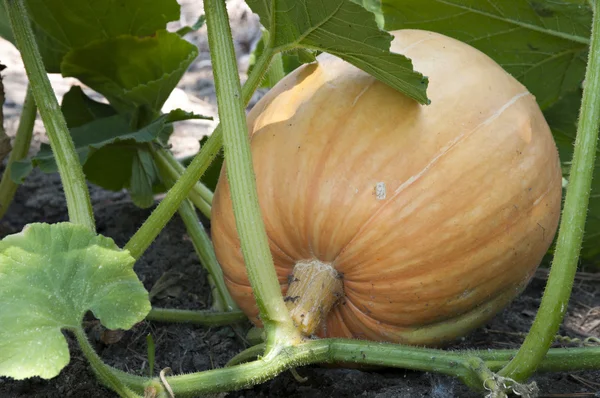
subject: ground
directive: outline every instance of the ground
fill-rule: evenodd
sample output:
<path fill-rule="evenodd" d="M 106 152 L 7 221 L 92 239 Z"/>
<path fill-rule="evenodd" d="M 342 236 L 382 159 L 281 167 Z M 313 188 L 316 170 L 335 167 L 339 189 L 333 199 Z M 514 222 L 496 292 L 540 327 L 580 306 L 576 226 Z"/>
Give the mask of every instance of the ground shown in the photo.
<path fill-rule="evenodd" d="M 151 333 L 156 343 L 156 369 L 171 368 L 174 373 L 186 373 L 221 367 L 232 357 L 244 348 L 244 344 L 230 327 L 207 328 L 187 325 L 153 323 L 144 321 L 125 333 L 117 343 L 107 344 L 102 341 L 102 329 L 92 323 L 87 328 L 90 338 L 104 361 L 126 371 L 141 374 L 147 371 L 146 348 L 146 335 Z M 414 397 L 477 397 L 457 381 L 450 378 L 426 373 L 393 369 L 363 370 L 311 366 L 298 369 L 300 375 L 308 379 L 304 382 L 297 381 L 289 371 L 272 380 L 254 388 L 227 394 L 231 397 Z M 203 309 L 211 305 L 205 273 L 195 254 L 181 221 L 174 217 L 134 268 L 148 291 L 154 288 L 153 305 L 171 308 Z M 523 294 L 487 324 L 448 349 L 480 348 L 517 348 L 534 319 L 545 286 L 546 272 L 541 269 Z M 87 363 L 71 337 L 67 335 L 71 350 L 71 362 L 56 378 L 47 381 L 39 379 L 16 381 L 0 378 L 0 398 L 28 397 L 35 398 L 82 397 L 91 398 L 112 397 L 116 395 L 98 384 Z M 34 172 L 20 188 L 6 216 L 0 222 L 0 237 L 20 231 L 24 225 L 33 222 L 57 222 L 67 220 L 66 206 L 58 176 Z M 126 192 L 109 192 L 90 185 L 98 232 L 114 239 L 122 247 L 153 210 L 135 208 Z M 167 105 L 216 116 L 216 102 L 204 29 L 188 38 L 200 47 L 200 55 Z M 560 333 L 571 338 L 600 337 L 600 276 L 580 273 L 575 284 L 572 298 Z M 540 388 L 542 397 L 600 397 L 600 371 L 538 374 L 534 379 Z M 0 62 L 10 66 L 3 74 L 7 92 L 6 123 L 9 133 L 14 133 L 24 94 L 26 82 L 18 54 L 7 42 L 0 42 Z M 257 20 L 244 6 L 243 1 L 231 0 L 229 5 L 242 79 L 253 44 L 260 35 Z M 171 141 L 176 154 L 182 156 L 194 153 L 198 148 L 197 139 L 213 130 L 214 122 L 196 121 L 179 125 Z M 181 1 L 183 8 L 182 22 L 191 24 L 202 10 L 192 8 L 192 1 Z M 74 81 L 53 76 L 52 80 L 59 99 Z M 45 139 L 42 123 L 37 121 L 34 152 Z M 155 282 L 167 279 L 172 282 L 157 291 Z"/>

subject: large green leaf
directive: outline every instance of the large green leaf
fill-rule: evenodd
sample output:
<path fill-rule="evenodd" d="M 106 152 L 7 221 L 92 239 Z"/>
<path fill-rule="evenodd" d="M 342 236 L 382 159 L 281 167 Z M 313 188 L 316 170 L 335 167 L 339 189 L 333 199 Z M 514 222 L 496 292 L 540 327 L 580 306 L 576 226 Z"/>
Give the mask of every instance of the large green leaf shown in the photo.
<path fill-rule="evenodd" d="M 434 31 L 456 38 L 479 49 L 491 57 L 525 85 L 536 97 L 541 107 L 545 108 L 555 102 L 564 94 L 575 89 L 584 77 L 591 24 L 591 12 L 585 0 L 492 0 L 488 1 L 474 0 L 382 0 L 386 30 L 407 29 L 420 29 Z"/>
<path fill-rule="evenodd" d="M 168 22 L 179 19 L 180 13 L 180 7 L 176 0 L 42 0 L 27 0 L 27 4 L 32 23 L 44 62 L 48 72 L 56 73 L 60 71 L 60 65 L 63 58 L 70 50 L 83 47 L 95 41 L 108 39 L 123 35 L 129 35 L 141 37 L 152 35 L 160 29 L 165 29 Z"/>
<path fill-rule="evenodd" d="M 551 107 L 545 110 L 544 114 L 552 129 L 553 134 L 559 150 L 560 156 L 563 162 L 563 173 L 568 180 L 570 169 L 570 162 L 572 158 L 577 126 L 577 122 L 582 95 L 582 90 L 578 89 L 566 95 Z M 588 208 L 585 233 L 581 256 L 585 262 L 592 263 L 596 265 L 600 265 L 600 149 L 598 149 L 596 155 L 596 160 L 594 172 L 594 177 L 592 181 L 592 190 Z"/>
<path fill-rule="evenodd" d="M 426 95 L 427 79 L 423 75 L 413 70 L 412 62 L 402 55 L 388 52 L 393 37 L 385 31 L 380 30 L 376 23 L 374 14 L 350 0 L 246 0 L 252 10 L 259 15 L 262 23 L 269 31 L 276 49 L 288 49 L 297 46 L 333 54 L 364 70 L 385 83 L 422 103 L 429 103 Z"/>
<path fill-rule="evenodd" d="M 137 107 L 144 106 L 158 112 L 198 53 L 197 47 L 182 38 L 177 34 L 161 30 L 155 36 L 141 38 L 130 36 L 123 36 L 97 41 L 87 46 L 70 51 L 63 59 L 61 70 L 64 76 L 74 77 L 105 96 L 114 107 L 123 112 L 133 111 Z"/>
<path fill-rule="evenodd" d="M 151 309 L 147 292 L 133 270 L 134 259 L 127 251 L 123 251 L 109 238 L 96 234 L 83 226 L 67 223 L 51 224 L 36 224 L 28 225 L 21 233 L 5 237 L 0 244 L 0 375 L 20 379 L 36 376 L 52 379 L 69 361 L 68 345 L 60 329 L 80 330 L 84 314 L 90 310 L 108 329 L 130 329 L 134 324 L 143 320 Z"/>
<path fill-rule="evenodd" d="M 384 18 L 381 7 L 381 0 L 350 0 L 355 3 L 361 5 L 366 9 L 371 12 L 375 15 L 375 20 L 378 26 L 382 29 L 384 28 Z"/>

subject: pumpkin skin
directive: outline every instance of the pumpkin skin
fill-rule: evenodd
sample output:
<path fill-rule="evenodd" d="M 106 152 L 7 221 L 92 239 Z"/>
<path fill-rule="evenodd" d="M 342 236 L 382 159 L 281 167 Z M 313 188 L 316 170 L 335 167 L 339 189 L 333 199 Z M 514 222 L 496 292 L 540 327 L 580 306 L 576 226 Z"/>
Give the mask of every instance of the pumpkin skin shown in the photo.
<path fill-rule="evenodd" d="M 421 105 L 348 63 L 328 54 L 320 54 L 317 64 L 304 65 L 280 81 L 247 115 L 260 206 L 283 294 L 295 263 L 313 259 L 328 263 L 343 275 L 344 297 L 332 308 L 316 332 L 317 336 L 355 338 L 439 347 L 483 324 L 524 290 L 556 234 L 560 211 L 562 178 L 556 145 L 535 99 L 527 89 L 485 54 L 464 43 L 436 33 L 418 30 L 395 30 L 391 50 L 411 58 L 415 69 L 428 76 L 430 105 Z M 229 190 L 224 167 L 212 203 L 212 235 L 217 257 L 222 266 L 228 289 L 237 303 L 255 324 L 261 324 L 246 272 L 234 220 Z"/>

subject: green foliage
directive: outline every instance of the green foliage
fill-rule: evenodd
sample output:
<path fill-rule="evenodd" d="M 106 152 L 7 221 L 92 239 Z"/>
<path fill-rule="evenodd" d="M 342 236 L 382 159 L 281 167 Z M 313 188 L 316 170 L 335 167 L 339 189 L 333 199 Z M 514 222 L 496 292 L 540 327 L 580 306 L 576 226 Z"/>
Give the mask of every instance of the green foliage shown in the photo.
<path fill-rule="evenodd" d="M 97 119 L 101 119 L 118 114 L 112 106 L 94 100 L 87 96 L 79 86 L 72 86 L 68 92 L 63 97 L 61 109 L 69 128 L 75 128 L 91 122 Z"/>
<path fill-rule="evenodd" d="M 86 46 L 93 42 L 127 35 L 142 37 L 153 35 L 156 31 L 165 27 L 167 22 L 177 20 L 180 14 L 180 7 L 176 0 L 105 0 L 101 1 L 87 0 L 27 0 L 27 4 L 38 43 L 47 71 L 55 73 L 60 72 L 62 59 L 69 51 Z"/>
<path fill-rule="evenodd" d="M 371 12 L 375 15 L 375 20 L 377 24 L 380 29 L 384 29 L 384 18 L 381 7 L 381 0 L 350 0 L 355 3 L 363 6 L 367 10 Z"/>
<path fill-rule="evenodd" d="M 207 169 L 203 174 L 200 180 L 204 185 L 214 192 L 219 179 L 220 173 L 224 160 L 224 156 L 222 151 L 220 151 Z M 187 167 L 192 160 L 193 160 L 193 156 L 191 156 L 180 160 L 183 165 Z M 200 141 L 200 148 L 202 148 L 208 140 L 209 136 L 204 136 Z"/>
<path fill-rule="evenodd" d="M 570 159 L 572 159 L 577 126 L 577 119 L 582 97 L 582 90 L 578 89 L 564 96 L 556 103 L 544 112 L 546 118 L 551 128 L 560 153 L 560 157 L 563 161 L 563 173 L 567 179 L 570 171 Z M 588 208 L 585 234 L 581 254 L 582 259 L 588 263 L 596 264 L 600 263 L 600 149 L 596 151 L 596 161 L 594 171 L 594 177 L 592 181 L 592 190 Z"/>
<path fill-rule="evenodd" d="M 130 329 L 134 324 L 143 320 L 150 310 L 150 304 L 147 292 L 133 270 L 134 259 L 125 251 L 119 249 L 111 239 L 94 233 L 84 226 L 67 223 L 49 225 L 36 223 L 28 226 L 20 233 L 5 237 L 0 243 L 0 327 L 0 375 L 21 379 L 36 376 L 52 379 L 70 361 L 67 343 L 60 329 L 80 330 L 84 314 L 90 310 L 108 329 Z"/>
<path fill-rule="evenodd" d="M 385 26 L 387 30 L 408 29 L 420 29 L 438 32 L 465 42 L 487 54 L 528 87 L 543 109 L 549 106 L 566 93 L 578 87 L 584 77 L 592 14 L 584 1 L 543 1 L 515 0 L 490 1 L 468 0 L 382 0 L 382 7 L 385 18 Z"/>
<path fill-rule="evenodd" d="M 149 207 L 154 203 L 153 196 L 154 192 L 161 189 L 157 170 L 147 145 L 155 140 L 165 144 L 172 130 L 172 124 L 178 121 L 192 119 L 207 119 L 205 117 L 177 109 L 158 117 L 148 124 L 138 129 L 132 128 L 132 120 L 124 115 L 118 114 L 111 106 L 94 101 L 85 95 L 79 87 L 73 87 L 64 97 L 61 109 L 65 115 L 76 150 L 88 180 L 107 189 L 114 190 L 129 189 L 133 200 L 139 207 Z M 14 163 L 11 178 L 20 184 L 35 165 L 47 173 L 57 172 L 57 166 L 50 145 L 43 144 L 38 154 L 31 159 Z"/>
<path fill-rule="evenodd" d="M 439 32 L 467 43 L 487 54 L 527 87 L 535 96 L 553 132 L 563 163 L 563 175 L 568 179 L 576 132 L 582 93 L 581 88 L 586 66 L 592 13 L 587 2 L 583 0 L 528 1 L 524 0 L 489 1 L 485 2 L 474 0 L 382 0 L 386 29 L 421 29 Z M 587 262 L 597 262 L 600 254 L 600 160 L 596 160 L 596 171 L 589 208 L 585 235 L 581 257 Z"/>
<path fill-rule="evenodd" d="M 176 33 L 182 37 L 190 33 L 197 31 L 203 27 L 205 23 L 205 15 L 201 15 L 197 20 L 192 26 L 185 26 L 179 29 Z"/>
<path fill-rule="evenodd" d="M 97 41 L 87 46 L 73 50 L 66 55 L 61 66 L 63 76 L 75 77 L 91 88 L 104 95 L 115 108 L 122 112 L 131 111 L 140 106 L 145 106 L 157 113 L 199 52 L 195 46 L 181 38 L 178 34 L 161 30 L 151 37 L 139 38 L 132 36 L 123 36 Z"/>
<path fill-rule="evenodd" d="M 0 37 L 5 39 L 14 44 L 15 42 L 11 28 L 4 2 L 2 1 L 0 4 Z"/>
<path fill-rule="evenodd" d="M 402 55 L 389 52 L 389 46 L 393 36 L 378 28 L 374 15 L 361 6 L 346 0 L 247 0 L 248 5 L 260 16 L 261 22 L 269 31 L 272 45 L 278 50 L 288 50 L 297 46 L 312 50 L 326 52 L 335 55 L 364 70 L 385 83 L 422 103 L 429 103 L 426 94 L 427 78 L 413 70 L 411 61 Z M 273 7 L 272 1 L 277 1 L 277 7 Z"/>
<path fill-rule="evenodd" d="M 288 74 L 303 64 L 313 62 L 315 61 L 315 55 L 312 51 L 304 49 L 295 49 L 281 54 L 281 57 L 284 75 Z M 268 31 L 263 28 L 261 39 L 258 41 L 254 50 L 250 55 L 249 60 L 248 74 L 252 73 L 252 71 L 258 58 L 263 54 L 265 46 L 268 45 L 269 35 Z M 267 73 L 261 82 L 260 88 L 271 88 L 278 82 L 272 81 L 270 75 Z"/>

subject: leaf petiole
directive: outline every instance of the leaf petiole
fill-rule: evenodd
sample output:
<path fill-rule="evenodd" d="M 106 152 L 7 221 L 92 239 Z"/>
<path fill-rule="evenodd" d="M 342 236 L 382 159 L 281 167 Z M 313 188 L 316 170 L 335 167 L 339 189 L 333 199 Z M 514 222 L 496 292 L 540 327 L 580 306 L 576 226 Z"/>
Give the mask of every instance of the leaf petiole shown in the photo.
<path fill-rule="evenodd" d="M 71 222 L 83 225 L 95 232 L 95 222 L 85 177 L 65 120 L 45 70 L 35 37 L 29 21 L 28 12 L 23 0 L 4 0 L 14 36 L 21 54 L 26 71 L 39 112 L 47 132 L 54 155 L 56 159 L 67 202 L 69 218 Z"/>
<path fill-rule="evenodd" d="M 12 166 L 14 162 L 25 158 L 29 150 L 30 146 L 37 109 L 31 88 L 32 87 L 28 86 L 21 114 L 13 148 L 11 152 L 4 172 L 0 184 L 0 218 L 2 218 L 8 209 L 14 197 L 18 186 L 11 178 Z"/>

